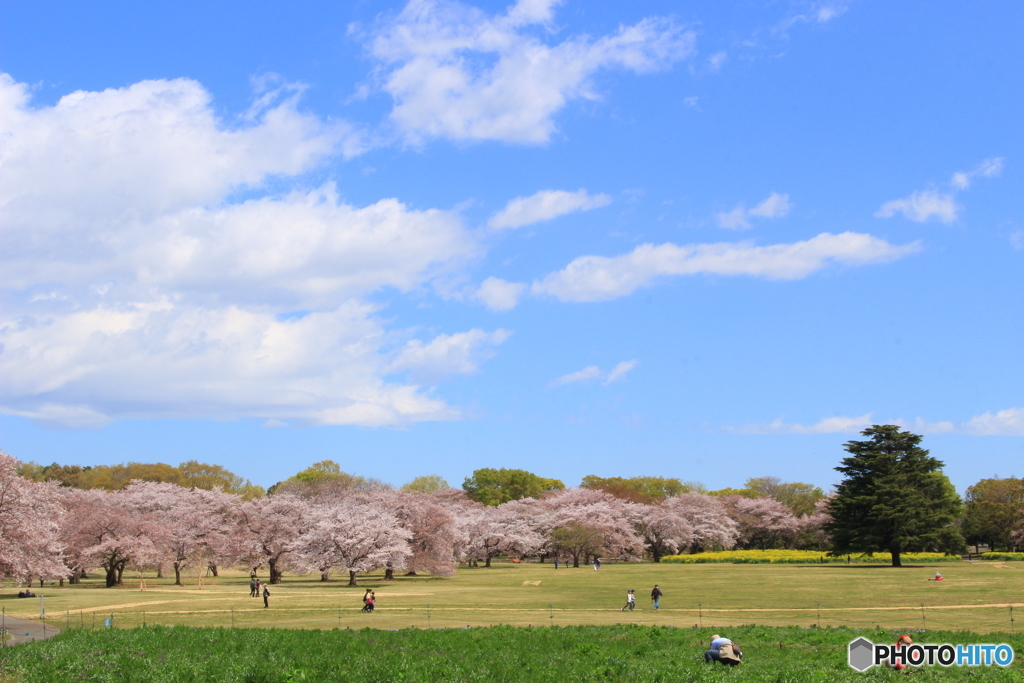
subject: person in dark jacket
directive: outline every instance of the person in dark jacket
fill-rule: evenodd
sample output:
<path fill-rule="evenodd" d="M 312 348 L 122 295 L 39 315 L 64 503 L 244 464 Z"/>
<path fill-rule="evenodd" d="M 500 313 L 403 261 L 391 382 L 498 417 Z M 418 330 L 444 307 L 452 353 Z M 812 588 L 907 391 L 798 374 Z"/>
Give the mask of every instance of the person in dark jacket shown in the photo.
<path fill-rule="evenodd" d="M 655 585 L 651 592 L 651 597 L 653 604 L 653 609 L 658 610 L 660 605 L 660 600 L 663 594 L 658 585 Z"/>

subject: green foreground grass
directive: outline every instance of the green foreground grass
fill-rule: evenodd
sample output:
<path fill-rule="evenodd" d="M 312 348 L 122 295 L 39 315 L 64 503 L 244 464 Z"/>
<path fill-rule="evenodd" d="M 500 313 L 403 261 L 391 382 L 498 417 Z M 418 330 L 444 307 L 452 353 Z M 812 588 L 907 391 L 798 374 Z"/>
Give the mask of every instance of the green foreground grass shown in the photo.
<path fill-rule="evenodd" d="M 712 630 L 620 625 L 597 627 L 443 629 L 384 631 L 370 629 L 318 631 L 264 629 L 156 628 L 67 632 L 53 639 L 0 651 L 0 679 L 6 682 L 73 681 L 148 683 L 199 681 L 270 683 L 298 681 L 385 682 L 454 681 L 544 682 L 549 681 L 749 681 L 794 682 L 906 680 L 899 673 L 876 667 L 860 675 L 846 665 L 846 644 L 862 634 L 875 642 L 892 642 L 897 636 L 893 632 L 739 626 L 724 632 L 743 646 L 745 662 L 737 669 L 705 664 L 702 657 Z M 922 667 L 914 671 L 914 680 L 1024 681 L 1024 669 L 1019 661 L 1008 667 Z M 916 635 L 919 642 L 959 643 L 991 641 L 975 634 L 934 632 Z M 1010 642 L 1020 653 L 1024 638 L 1008 635 L 997 642 Z"/>
<path fill-rule="evenodd" d="M 896 569 L 882 565 L 605 564 L 599 572 L 587 567 L 554 570 L 552 564 L 497 564 L 491 568 L 463 568 L 452 578 L 421 576 L 385 581 L 380 574 L 359 577 L 359 587 L 347 587 L 347 576 L 321 583 L 318 575 L 286 575 L 284 584 L 271 587 L 270 609 L 264 609 L 261 600 L 248 597 L 248 575 L 239 571 L 226 571 L 217 579 L 186 578 L 186 586 L 172 586 L 172 580 L 145 576 L 146 589 L 141 591 L 138 577 L 126 575 L 123 587 L 106 589 L 97 577 L 77 586 L 33 588 L 43 599 L 17 599 L 18 586 L 0 587 L 0 606 L 6 614 L 35 620 L 44 606 L 48 625 L 64 629 L 99 628 L 112 614 L 115 627 L 131 628 L 143 625 L 328 629 L 339 628 L 418 629 L 493 625 L 550 626 L 631 624 L 688 628 L 737 626 L 746 624 L 899 629 L 962 629 L 982 633 L 1017 631 L 1016 617 L 1024 610 L 1024 563 L 1008 562 L 943 563 L 944 582 L 929 581 L 936 565 L 909 566 Z M 361 598 L 366 587 L 376 590 L 379 608 L 375 614 L 360 614 Z M 639 598 L 636 612 L 620 612 L 628 588 L 636 589 Z M 655 583 L 665 592 L 661 610 L 653 611 L 647 596 Z"/>

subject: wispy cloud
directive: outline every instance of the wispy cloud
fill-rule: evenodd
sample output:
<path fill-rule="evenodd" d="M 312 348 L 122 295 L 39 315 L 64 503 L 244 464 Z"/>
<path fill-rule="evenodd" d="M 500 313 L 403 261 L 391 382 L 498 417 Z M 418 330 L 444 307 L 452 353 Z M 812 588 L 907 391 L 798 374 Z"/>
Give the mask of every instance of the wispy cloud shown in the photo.
<path fill-rule="evenodd" d="M 771 422 L 745 425 L 737 427 L 726 427 L 723 431 L 748 434 L 827 434 L 842 433 L 853 434 L 858 433 L 872 424 L 872 414 L 868 413 L 858 417 L 849 417 L 839 416 L 824 418 L 818 422 L 810 425 L 786 423 L 781 417 Z"/>
<path fill-rule="evenodd" d="M 925 190 L 915 192 L 906 197 L 884 203 L 875 213 L 876 217 L 889 218 L 899 213 L 911 221 L 922 222 L 935 218 L 942 222 L 949 223 L 957 220 L 961 207 L 956 203 L 952 193 L 945 193 L 934 190 Z"/>
<path fill-rule="evenodd" d="M 584 188 L 573 192 L 558 190 L 544 190 L 527 197 L 518 197 L 508 202 L 505 208 L 493 215 L 489 221 L 489 226 L 495 229 L 517 228 L 539 222 L 550 220 L 563 215 L 579 211 L 584 211 L 607 206 L 611 201 L 611 197 L 606 194 L 590 195 Z"/>
<path fill-rule="evenodd" d="M 532 284 L 531 294 L 548 295 L 564 301 L 596 301 L 609 300 L 628 295 L 659 277 L 710 274 L 729 276 L 747 276 L 786 280 L 801 279 L 832 264 L 855 265 L 893 261 L 920 250 L 918 243 L 897 246 L 870 235 L 849 232 L 840 234 L 823 233 L 811 239 L 795 243 L 757 246 L 750 242 L 679 245 L 668 243 L 660 245 L 644 244 L 627 254 L 615 257 L 585 256 L 577 258 L 564 268 Z"/>
<path fill-rule="evenodd" d="M 750 217 L 771 219 L 783 217 L 789 213 L 793 206 L 788 194 L 773 193 L 770 196 L 749 210 L 742 204 L 727 212 L 716 213 L 716 221 L 719 227 L 730 229 L 748 229 L 753 226 L 750 221 Z"/>
<path fill-rule="evenodd" d="M 1003 158 L 991 158 L 985 160 L 972 170 L 955 172 L 948 183 L 949 191 L 932 188 L 916 191 L 906 197 L 886 202 L 874 213 L 876 217 L 889 218 L 899 214 L 914 222 L 925 222 L 934 218 L 947 224 L 957 220 L 962 209 L 955 199 L 956 194 L 969 188 L 976 178 L 994 178 L 1000 175 L 1003 165 Z"/>
<path fill-rule="evenodd" d="M 751 434 L 858 434 L 873 424 L 895 424 L 914 432 L 925 434 L 957 434 L 987 436 L 1024 436 L 1024 408 L 1012 408 L 975 416 L 963 422 L 941 421 L 931 421 L 921 418 L 910 420 L 899 419 L 876 420 L 871 412 L 857 417 L 836 416 L 824 418 L 815 424 L 786 423 L 781 417 L 769 423 L 752 424 L 735 427 L 725 427 L 724 431 Z"/>
<path fill-rule="evenodd" d="M 606 372 L 601 370 L 596 366 L 592 365 L 575 372 L 564 375 L 552 381 L 549 386 L 553 387 L 562 386 L 568 384 L 599 381 L 606 386 L 623 378 L 638 365 L 638 360 L 634 359 L 618 363 L 612 370 Z"/>

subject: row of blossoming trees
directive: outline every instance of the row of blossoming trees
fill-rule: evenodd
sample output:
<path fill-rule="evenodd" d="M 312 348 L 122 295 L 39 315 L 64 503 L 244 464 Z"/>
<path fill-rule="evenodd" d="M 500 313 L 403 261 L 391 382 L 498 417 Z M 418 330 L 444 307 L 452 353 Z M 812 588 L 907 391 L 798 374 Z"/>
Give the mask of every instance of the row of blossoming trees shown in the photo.
<path fill-rule="evenodd" d="M 537 498 L 522 498 L 491 506 L 474 501 L 462 489 L 442 488 L 429 492 L 398 490 L 383 485 L 353 486 L 344 479 L 329 478 L 310 485 L 281 487 L 271 495 L 248 500 L 237 493 L 186 487 L 170 483 L 137 481 L 117 490 L 71 488 L 53 481 L 35 482 L 18 474 L 19 461 L 0 451 L 0 578 L 79 581 L 87 572 L 102 571 L 108 587 L 120 584 L 126 571 L 154 570 L 171 573 L 180 584 L 184 572 L 209 572 L 228 566 L 267 567 L 272 583 L 279 582 L 284 572 L 318 572 L 324 581 L 335 571 L 345 572 L 354 586 L 357 574 L 384 568 L 389 579 L 395 571 L 452 575 L 459 563 L 490 565 L 494 556 L 560 558 L 577 566 L 593 557 L 640 558 L 645 552 L 656 560 L 669 553 L 749 546 L 770 547 L 824 543 L 820 529 L 827 517 L 819 511 L 797 516 L 786 505 L 770 497 L 711 496 L 700 493 L 680 493 L 653 503 L 630 502 L 600 489 L 576 488 L 549 491 Z"/>

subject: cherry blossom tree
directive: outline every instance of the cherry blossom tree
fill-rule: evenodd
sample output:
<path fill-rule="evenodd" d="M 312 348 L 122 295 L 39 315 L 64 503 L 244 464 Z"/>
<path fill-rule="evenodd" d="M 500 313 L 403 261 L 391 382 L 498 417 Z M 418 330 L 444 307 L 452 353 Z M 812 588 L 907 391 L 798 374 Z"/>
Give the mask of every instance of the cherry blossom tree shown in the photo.
<path fill-rule="evenodd" d="M 536 504 L 537 529 L 548 539 L 548 549 L 556 553 L 565 552 L 573 557 L 574 566 L 578 567 L 580 557 L 599 556 L 606 553 L 618 556 L 642 553 L 643 542 L 636 534 L 630 519 L 628 503 L 604 491 L 584 488 L 572 488 L 550 493 Z"/>
<path fill-rule="evenodd" d="M 124 490 L 134 502 L 135 509 L 150 519 L 151 540 L 163 559 L 169 561 L 174 568 L 176 585 L 181 585 L 181 572 L 188 567 L 201 566 L 216 566 L 219 562 L 234 560 L 227 537 L 234 531 L 234 513 L 241 501 L 239 497 L 219 490 L 188 489 L 169 483 L 135 482 Z"/>
<path fill-rule="evenodd" d="M 393 491 L 383 496 L 384 502 L 397 517 L 401 526 L 411 533 L 410 546 L 411 553 L 406 568 L 412 573 L 427 572 L 437 576 L 452 576 L 457 566 L 456 554 L 466 541 L 466 535 L 457 522 L 456 516 L 449 507 L 442 504 L 431 495 L 417 492 Z M 387 568 L 385 579 L 392 579 L 392 568 Z"/>
<path fill-rule="evenodd" d="M 152 539 L 160 533 L 154 524 L 153 517 L 139 508 L 139 498 L 124 490 L 114 491 L 65 489 L 62 493 L 69 512 L 67 520 L 61 531 L 61 536 L 68 548 L 76 573 L 97 566 L 104 568 L 106 587 L 113 587 L 121 584 L 124 570 L 130 563 L 138 566 L 156 564 L 161 556 Z"/>
<path fill-rule="evenodd" d="M 69 570 L 62 560 L 59 536 L 59 525 L 64 515 L 57 483 L 35 483 L 17 474 L 19 461 L 0 450 L 0 579 L 11 578 L 24 582 L 33 576 L 52 579 L 68 577 Z"/>
<path fill-rule="evenodd" d="M 312 520 L 308 532 L 297 537 L 291 544 L 289 550 L 293 552 L 297 561 L 312 567 L 339 567 L 349 572 L 349 586 L 356 586 L 356 574 L 384 567 L 403 568 L 412 553 L 408 543 L 414 534 L 400 526 L 399 519 L 379 502 L 375 503 L 359 496 L 353 496 L 329 505 L 316 505 L 306 510 Z"/>
<path fill-rule="evenodd" d="M 797 517 L 799 527 L 798 536 L 803 547 L 809 547 L 820 550 L 831 548 L 831 540 L 825 529 L 825 525 L 832 520 L 831 515 L 827 512 L 830 496 L 816 502 L 813 513 Z"/>
<path fill-rule="evenodd" d="M 545 544 L 545 538 L 533 528 L 528 517 L 522 514 L 522 506 L 516 504 L 520 501 L 512 501 L 495 507 L 487 506 L 465 509 L 464 518 L 466 523 L 464 528 L 468 538 L 465 553 L 466 558 L 485 561 L 485 567 L 490 567 L 492 558 L 498 555 L 513 555 L 522 556 L 535 552 Z"/>
<path fill-rule="evenodd" d="M 680 516 L 692 528 L 692 538 L 688 549 L 692 552 L 720 549 L 730 549 L 735 546 L 739 533 L 737 523 L 730 518 L 725 503 L 719 498 L 699 493 L 687 493 L 666 499 L 662 506 L 667 510 Z"/>
<path fill-rule="evenodd" d="M 734 496 L 731 501 L 734 517 L 739 526 L 741 543 L 749 547 L 757 547 L 763 550 L 774 547 L 779 544 L 786 548 L 790 548 L 800 529 L 799 521 L 787 505 L 771 497 L 749 498 L 742 496 Z"/>
<path fill-rule="evenodd" d="M 302 534 L 308 529 L 311 519 L 312 506 L 307 500 L 288 494 L 277 494 L 243 503 L 239 509 L 239 541 L 242 545 L 241 556 L 257 566 L 268 563 L 271 584 L 281 583 L 288 555 Z"/>
<path fill-rule="evenodd" d="M 677 553 L 680 549 L 689 547 L 693 540 L 693 529 L 684 517 L 674 510 L 661 505 L 631 504 L 629 508 L 630 516 L 637 533 L 643 540 L 646 548 L 655 562 L 659 562 L 666 555 Z"/>

